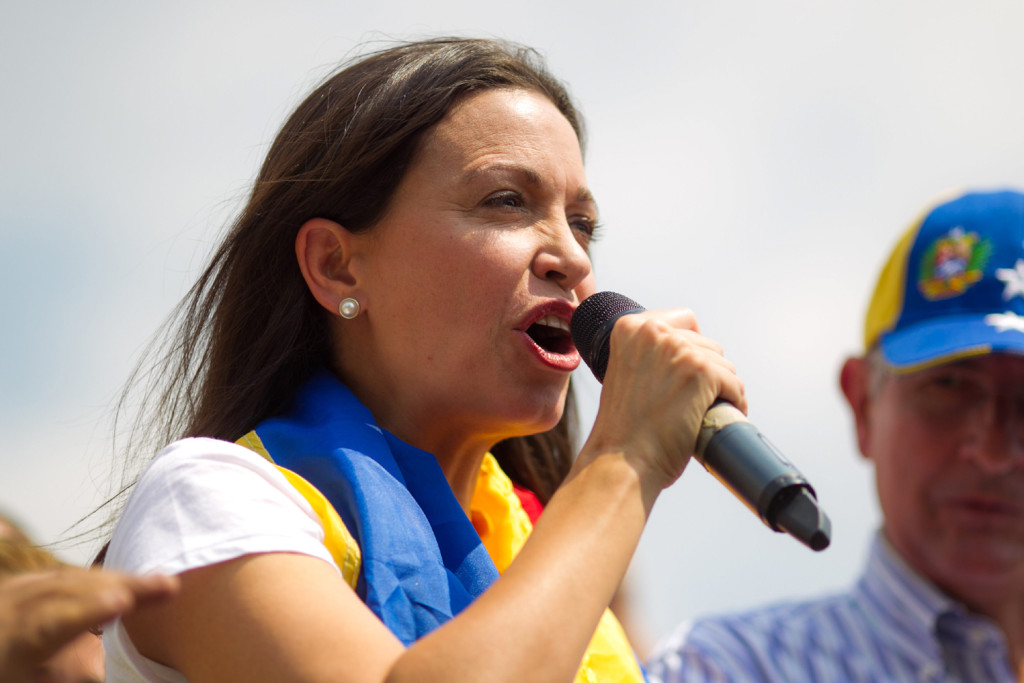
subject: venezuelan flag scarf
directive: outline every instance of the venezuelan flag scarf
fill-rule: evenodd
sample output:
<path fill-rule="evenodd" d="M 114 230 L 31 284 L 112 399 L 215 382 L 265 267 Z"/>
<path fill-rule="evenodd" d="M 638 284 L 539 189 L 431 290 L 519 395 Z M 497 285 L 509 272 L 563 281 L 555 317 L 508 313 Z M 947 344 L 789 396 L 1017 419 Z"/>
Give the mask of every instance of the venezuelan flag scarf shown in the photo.
<path fill-rule="evenodd" d="M 433 455 L 406 444 L 377 425 L 367 408 L 329 372 L 322 371 L 301 388 L 287 414 L 266 420 L 237 441 L 271 460 L 310 503 L 325 529 L 325 543 L 346 579 L 371 610 L 407 645 L 453 617 L 495 581 L 525 543 L 533 526 L 509 480 L 491 455 L 485 456 L 471 505 L 471 521 L 466 517 Z M 609 610 L 605 612 L 577 675 L 576 682 L 640 681 L 645 680 L 620 625 Z"/>

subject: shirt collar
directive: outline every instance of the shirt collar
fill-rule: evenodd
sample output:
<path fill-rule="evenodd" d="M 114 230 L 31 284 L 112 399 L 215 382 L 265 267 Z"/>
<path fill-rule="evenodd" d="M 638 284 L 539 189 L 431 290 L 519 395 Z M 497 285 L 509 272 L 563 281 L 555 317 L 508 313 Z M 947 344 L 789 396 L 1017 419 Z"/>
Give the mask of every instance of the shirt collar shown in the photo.
<path fill-rule="evenodd" d="M 865 571 L 855 590 L 866 616 L 894 645 L 902 650 L 912 659 L 922 663 L 942 661 L 942 652 L 935 636 L 937 621 L 942 614 L 967 614 L 964 607 L 944 594 L 933 584 L 907 564 L 887 540 L 882 532 L 878 532 L 873 540 Z"/>
<path fill-rule="evenodd" d="M 866 615 L 879 628 L 886 631 L 892 642 L 924 667 L 930 662 L 941 663 L 943 659 L 942 643 L 961 652 L 974 652 L 981 656 L 984 649 L 997 658 L 1005 658 L 1005 640 L 997 625 L 987 618 L 969 611 L 966 606 L 950 597 L 909 565 L 879 531 L 873 540 L 866 568 L 855 590 Z"/>

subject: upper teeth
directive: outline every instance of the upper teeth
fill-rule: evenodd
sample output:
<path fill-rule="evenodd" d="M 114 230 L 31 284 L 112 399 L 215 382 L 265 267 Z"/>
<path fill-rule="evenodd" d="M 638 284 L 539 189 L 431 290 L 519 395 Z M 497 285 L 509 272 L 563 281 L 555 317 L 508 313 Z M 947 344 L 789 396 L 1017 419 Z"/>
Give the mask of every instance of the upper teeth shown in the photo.
<path fill-rule="evenodd" d="M 564 319 L 555 315 L 546 315 L 537 320 L 535 324 L 556 328 L 565 332 L 569 332 L 569 323 Z"/>

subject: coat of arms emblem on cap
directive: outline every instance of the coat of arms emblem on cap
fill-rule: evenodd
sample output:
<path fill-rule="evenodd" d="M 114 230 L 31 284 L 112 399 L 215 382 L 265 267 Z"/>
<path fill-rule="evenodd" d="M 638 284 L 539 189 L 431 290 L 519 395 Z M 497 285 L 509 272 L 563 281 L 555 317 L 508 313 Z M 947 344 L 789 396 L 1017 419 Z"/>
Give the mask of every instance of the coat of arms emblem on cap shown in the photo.
<path fill-rule="evenodd" d="M 932 301 L 954 297 L 962 294 L 972 285 L 980 280 L 992 250 L 991 244 L 974 232 L 965 233 L 962 228 L 956 227 L 934 241 L 925 252 L 921 260 L 918 282 L 918 288 L 925 299 Z"/>

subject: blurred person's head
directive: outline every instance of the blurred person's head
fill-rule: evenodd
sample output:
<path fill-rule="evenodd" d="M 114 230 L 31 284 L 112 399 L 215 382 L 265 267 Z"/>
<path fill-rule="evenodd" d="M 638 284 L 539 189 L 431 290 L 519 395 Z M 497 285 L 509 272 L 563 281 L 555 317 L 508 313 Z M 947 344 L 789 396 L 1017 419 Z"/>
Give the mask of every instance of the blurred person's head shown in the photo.
<path fill-rule="evenodd" d="M 34 571 L 57 569 L 65 565 L 61 561 L 49 552 L 37 546 L 26 540 L 15 538 L 0 538 L 0 581 L 13 575 Z"/>
<path fill-rule="evenodd" d="M 1024 588 L 1024 193 L 1006 191 L 969 193 L 933 207 L 901 237 L 879 279 L 865 320 L 865 356 L 847 360 L 840 383 L 854 413 L 860 451 L 874 464 L 885 537 L 914 568 L 950 594 L 981 610 Z"/>
<path fill-rule="evenodd" d="M 34 680 L 38 683 L 101 683 L 105 676 L 104 657 L 101 638 L 87 630 L 70 641 L 36 670 Z M 0 540 L 0 582 L 20 574 L 44 571 L 58 571 L 66 565 L 47 551 L 24 540 L 5 538 Z"/>
<path fill-rule="evenodd" d="M 0 510 L 0 539 L 10 539 L 19 540 L 25 542 L 30 542 L 30 538 L 19 523 L 12 517 Z"/>

